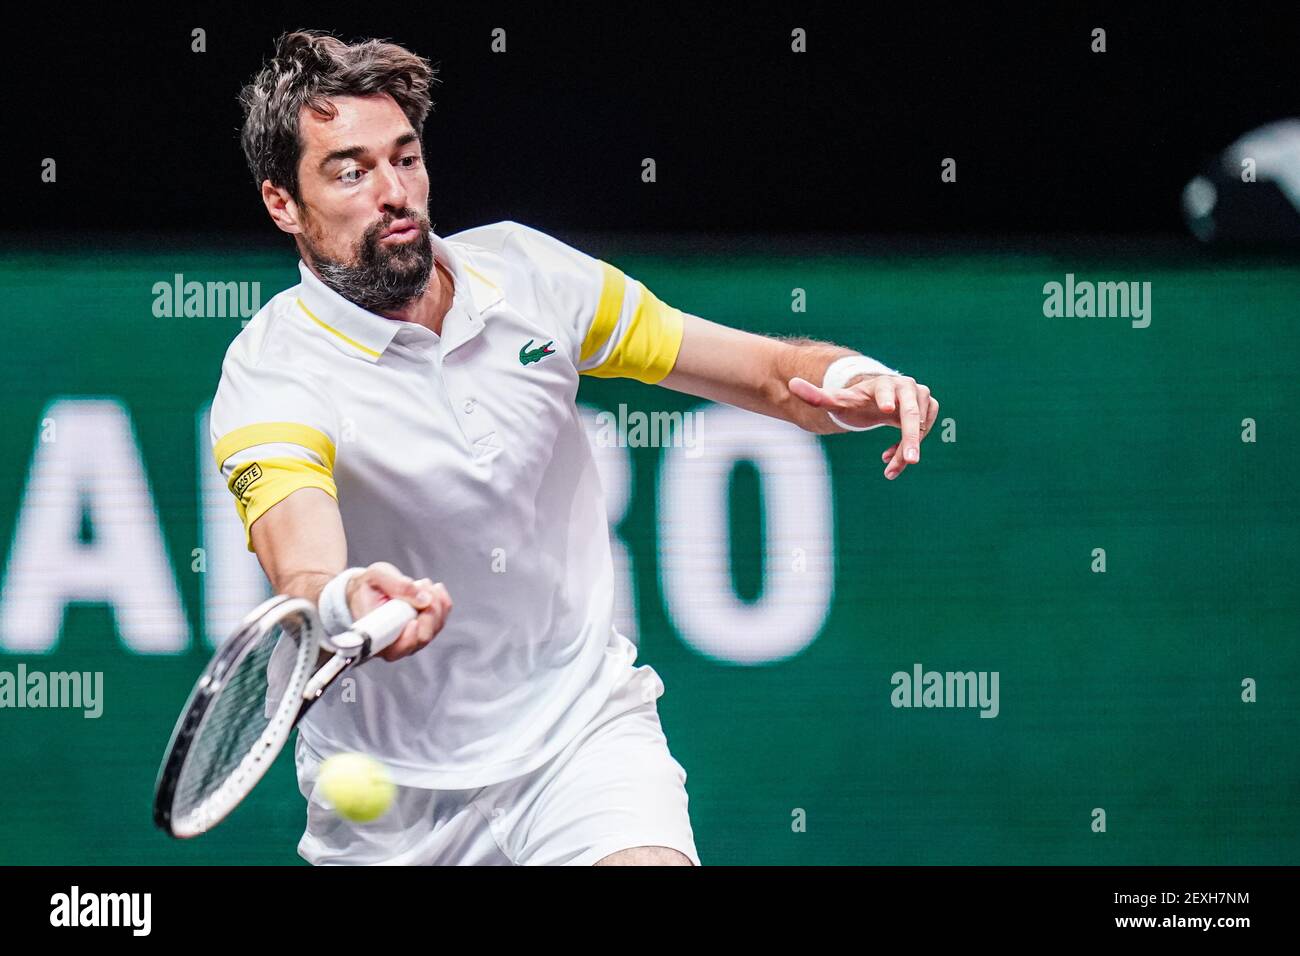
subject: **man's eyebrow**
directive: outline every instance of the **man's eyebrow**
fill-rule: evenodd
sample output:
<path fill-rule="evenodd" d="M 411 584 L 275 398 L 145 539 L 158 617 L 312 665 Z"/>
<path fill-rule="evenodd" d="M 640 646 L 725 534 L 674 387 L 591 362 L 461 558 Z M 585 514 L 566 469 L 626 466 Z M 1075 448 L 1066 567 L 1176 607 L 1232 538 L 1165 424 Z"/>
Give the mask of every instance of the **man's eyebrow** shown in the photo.
<path fill-rule="evenodd" d="M 361 146 L 352 146 L 331 151 L 320 162 L 319 167 L 322 171 L 333 162 L 359 158 L 367 154 L 368 150 Z M 393 141 L 392 148 L 399 148 L 418 141 L 418 135 L 412 131 L 400 135 Z"/>

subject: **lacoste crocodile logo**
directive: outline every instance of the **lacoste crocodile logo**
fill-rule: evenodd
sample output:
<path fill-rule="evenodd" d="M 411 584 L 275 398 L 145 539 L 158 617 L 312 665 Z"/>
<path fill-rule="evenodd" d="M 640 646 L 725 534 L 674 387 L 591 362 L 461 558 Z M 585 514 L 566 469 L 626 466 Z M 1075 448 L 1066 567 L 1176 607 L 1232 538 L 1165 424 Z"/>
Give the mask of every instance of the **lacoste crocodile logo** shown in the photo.
<path fill-rule="evenodd" d="M 555 350 L 550 347 L 553 345 L 553 340 L 538 348 L 529 350 L 535 340 L 531 339 L 520 349 L 519 357 L 522 366 L 526 366 L 532 363 L 538 362 L 545 357 L 554 354 Z"/>

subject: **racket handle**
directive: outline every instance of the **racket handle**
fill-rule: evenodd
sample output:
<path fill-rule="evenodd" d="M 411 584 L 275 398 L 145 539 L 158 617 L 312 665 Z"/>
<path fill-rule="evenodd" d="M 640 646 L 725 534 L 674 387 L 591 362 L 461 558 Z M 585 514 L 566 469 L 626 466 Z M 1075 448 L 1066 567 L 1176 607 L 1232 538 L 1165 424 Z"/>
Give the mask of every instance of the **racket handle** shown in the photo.
<path fill-rule="evenodd" d="M 407 624 L 417 616 L 417 610 L 403 599 L 392 598 L 354 623 L 348 631 L 332 638 L 331 643 L 337 648 L 345 652 L 353 649 L 363 650 L 366 657 L 377 655 L 394 642 Z M 366 640 L 370 643 L 366 649 Z"/>

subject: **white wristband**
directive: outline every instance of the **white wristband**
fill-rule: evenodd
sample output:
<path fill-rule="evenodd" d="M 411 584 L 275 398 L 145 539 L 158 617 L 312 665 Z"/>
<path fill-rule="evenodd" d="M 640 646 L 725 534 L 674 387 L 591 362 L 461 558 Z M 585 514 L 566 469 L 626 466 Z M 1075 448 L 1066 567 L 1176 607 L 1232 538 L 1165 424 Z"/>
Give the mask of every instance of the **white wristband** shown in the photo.
<path fill-rule="evenodd" d="M 842 389 L 850 379 L 858 375 L 896 375 L 900 374 L 897 370 L 891 369 L 876 360 L 863 355 L 848 355 L 835 360 L 826 370 L 823 377 L 822 388 L 827 389 Z M 885 423 L 869 426 L 856 426 L 845 423 L 828 410 L 828 415 L 835 424 L 848 431 L 865 431 L 880 427 Z"/>
<path fill-rule="evenodd" d="M 353 567 L 341 572 L 329 581 L 321 591 L 318 606 L 321 622 L 326 635 L 332 637 L 349 629 L 354 622 L 347 599 L 347 585 L 351 579 L 366 569 L 359 567 Z"/>

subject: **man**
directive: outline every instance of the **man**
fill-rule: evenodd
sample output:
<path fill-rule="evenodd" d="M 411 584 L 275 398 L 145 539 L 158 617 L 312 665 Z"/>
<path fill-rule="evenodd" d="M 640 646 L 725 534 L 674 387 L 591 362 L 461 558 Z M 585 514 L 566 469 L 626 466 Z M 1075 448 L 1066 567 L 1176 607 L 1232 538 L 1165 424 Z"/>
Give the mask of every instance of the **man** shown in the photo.
<path fill-rule="evenodd" d="M 817 434 L 895 425 L 902 438 L 883 455 L 888 479 L 914 464 L 939 407 L 924 385 L 832 344 L 773 340 L 716 325 L 668 306 L 626 274 L 529 227 L 506 221 L 442 239 L 431 232 L 421 132 L 429 105 L 429 63 L 399 46 L 373 41 L 352 45 L 316 32 L 281 36 L 275 56 L 243 91 L 243 147 L 268 214 L 299 249 L 301 283 L 274 297 L 230 345 L 211 415 L 214 450 L 258 558 L 276 591 L 316 600 L 332 633 L 391 597 L 409 600 L 420 612 L 378 662 L 353 672 L 353 684 L 327 694 L 302 724 L 295 754 L 309 819 L 298 852 L 313 863 L 699 864 L 687 810 L 684 770 L 669 753 L 655 707 L 664 685 L 651 667 L 633 667 L 637 648 L 613 628 L 613 574 L 604 501 L 591 447 L 575 402 L 579 374 L 632 378 L 791 421 Z M 336 816 L 315 792 L 320 760 L 343 750 L 369 753 L 387 765 L 399 787 L 395 806 L 376 823 L 356 826 Z"/>

